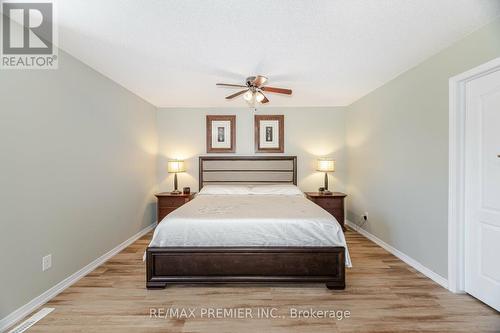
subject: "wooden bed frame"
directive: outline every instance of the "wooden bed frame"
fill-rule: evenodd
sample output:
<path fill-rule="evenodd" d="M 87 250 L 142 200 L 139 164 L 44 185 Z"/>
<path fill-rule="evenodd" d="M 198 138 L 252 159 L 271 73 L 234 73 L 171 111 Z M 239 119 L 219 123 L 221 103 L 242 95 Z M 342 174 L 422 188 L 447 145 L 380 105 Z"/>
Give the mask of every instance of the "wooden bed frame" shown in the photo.
<path fill-rule="evenodd" d="M 241 283 L 306 282 L 325 283 L 328 289 L 345 289 L 345 247 L 148 247 L 146 253 L 146 285 L 148 289 L 164 288 L 171 283 Z M 200 190 L 206 183 L 288 183 L 297 185 L 297 156 L 200 156 L 199 161 L 199 172 Z"/>

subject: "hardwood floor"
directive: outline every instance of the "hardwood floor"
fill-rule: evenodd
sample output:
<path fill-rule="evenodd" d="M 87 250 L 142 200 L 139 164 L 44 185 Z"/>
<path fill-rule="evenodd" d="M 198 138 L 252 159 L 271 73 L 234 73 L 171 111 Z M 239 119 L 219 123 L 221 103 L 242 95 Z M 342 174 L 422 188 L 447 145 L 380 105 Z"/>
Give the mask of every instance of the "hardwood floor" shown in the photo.
<path fill-rule="evenodd" d="M 456 295 L 449 292 L 362 236 L 352 231 L 347 231 L 346 235 L 354 267 L 347 270 L 347 288 L 343 291 L 330 291 L 322 284 L 286 285 L 230 285 L 200 286 L 174 285 L 162 290 L 145 290 L 145 269 L 142 255 L 151 237 L 151 233 L 142 238 L 45 305 L 56 309 L 29 330 L 31 332 L 256 332 L 500 332 L 500 314 L 468 295 Z M 350 311 L 350 317 L 340 320 L 332 318 L 291 318 L 290 309 L 312 309 L 316 310 Z M 206 318 L 208 314 L 200 315 L 209 308 L 251 308 L 253 319 L 239 319 L 235 317 L 223 319 Z M 195 310 L 195 318 L 150 318 L 150 308 L 157 309 L 182 308 Z M 263 308 L 285 318 L 255 318 L 258 310 Z"/>

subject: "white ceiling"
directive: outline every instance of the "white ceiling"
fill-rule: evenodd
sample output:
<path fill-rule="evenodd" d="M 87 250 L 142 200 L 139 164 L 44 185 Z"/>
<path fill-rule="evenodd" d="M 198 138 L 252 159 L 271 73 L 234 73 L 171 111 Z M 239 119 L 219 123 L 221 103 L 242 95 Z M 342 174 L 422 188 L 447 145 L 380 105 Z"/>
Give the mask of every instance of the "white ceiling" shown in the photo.
<path fill-rule="evenodd" d="M 262 0 L 245 1 L 227 0 L 105 0 L 58 0 L 59 45 L 64 50 L 153 104 L 160 107 L 197 106 L 245 106 L 242 97 L 227 102 L 223 97 L 237 91 L 214 86 L 216 82 L 242 83 L 246 76 L 253 74 L 267 75 L 271 86 L 291 88 L 294 92 L 291 97 L 268 93 L 271 106 L 332 106 L 347 105 L 500 15 L 500 0 L 298 0 L 294 1 Z"/>

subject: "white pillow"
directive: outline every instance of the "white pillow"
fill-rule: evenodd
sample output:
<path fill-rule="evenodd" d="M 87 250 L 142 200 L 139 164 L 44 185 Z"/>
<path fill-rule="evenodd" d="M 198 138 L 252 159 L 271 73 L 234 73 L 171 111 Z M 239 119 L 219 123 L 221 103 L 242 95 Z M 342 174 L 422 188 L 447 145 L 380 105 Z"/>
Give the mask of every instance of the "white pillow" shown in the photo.
<path fill-rule="evenodd" d="M 251 187 L 248 185 L 205 185 L 200 191 L 198 195 L 247 195 L 251 194 Z"/>
<path fill-rule="evenodd" d="M 258 195 L 291 195 L 289 196 L 296 195 L 304 195 L 302 191 L 296 186 L 292 184 L 275 184 L 271 185 L 254 185 L 251 189 L 251 194 Z"/>

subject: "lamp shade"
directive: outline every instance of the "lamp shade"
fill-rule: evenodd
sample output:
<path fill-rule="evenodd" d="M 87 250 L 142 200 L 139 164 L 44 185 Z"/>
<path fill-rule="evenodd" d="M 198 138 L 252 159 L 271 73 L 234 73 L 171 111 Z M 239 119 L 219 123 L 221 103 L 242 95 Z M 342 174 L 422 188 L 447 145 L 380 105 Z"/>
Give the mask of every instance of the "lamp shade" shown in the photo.
<path fill-rule="evenodd" d="M 254 97 L 253 91 L 249 90 L 243 95 L 244 99 L 248 102 L 251 102 Z"/>
<path fill-rule="evenodd" d="M 264 94 L 262 92 L 258 91 L 257 93 L 256 91 L 255 97 L 256 101 L 260 103 L 262 103 L 262 102 L 265 98 Z"/>
<path fill-rule="evenodd" d="M 184 172 L 185 170 L 185 168 L 184 161 L 178 160 L 172 160 L 167 162 L 167 171 L 170 173 L 175 173 Z"/>
<path fill-rule="evenodd" d="M 327 158 L 323 158 L 325 159 L 318 159 L 317 164 L 317 171 L 326 172 L 334 172 L 335 170 L 335 160 Z"/>

